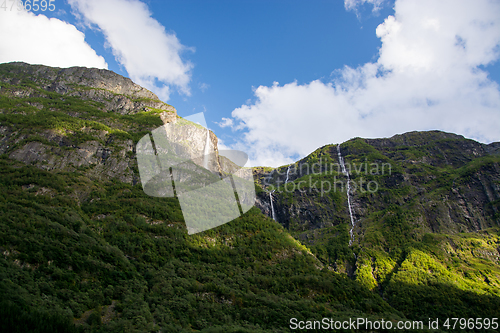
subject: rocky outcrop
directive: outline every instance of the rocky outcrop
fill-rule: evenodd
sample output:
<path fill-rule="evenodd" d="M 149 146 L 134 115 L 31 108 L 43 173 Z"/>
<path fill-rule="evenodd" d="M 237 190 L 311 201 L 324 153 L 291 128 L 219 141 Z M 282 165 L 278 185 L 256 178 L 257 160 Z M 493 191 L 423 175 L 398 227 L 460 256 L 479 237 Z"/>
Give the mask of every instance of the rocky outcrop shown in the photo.
<path fill-rule="evenodd" d="M 30 139 L 30 135 L 22 135 L 17 137 L 13 142 L 5 141 L 5 143 L 0 145 L 0 153 L 10 150 L 9 157 L 27 164 L 34 165 L 42 169 L 49 171 L 74 171 L 81 170 L 92 179 L 101 180 L 116 178 L 123 182 L 134 183 L 134 176 L 132 170 L 135 161 L 131 158 L 134 147 L 132 140 L 120 141 L 113 144 L 113 146 L 108 145 L 104 145 L 97 141 L 88 141 L 78 145 L 72 145 L 64 136 L 50 130 L 46 130 L 38 133 L 37 141 L 23 142 Z M 11 149 L 9 145 L 20 146 L 15 149 Z M 48 141 L 40 142 L 42 138 Z M 107 134 L 101 133 L 102 137 Z"/>
<path fill-rule="evenodd" d="M 108 70 L 103 69 L 79 67 L 63 68 L 57 68 L 40 65 L 32 65 L 20 62 L 3 64 L 0 73 L 0 81 L 12 85 L 33 84 L 48 92 L 54 92 L 59 94 L 78 97 L 104 104 L 103 110 L 123 114 L 132 114 L 153 109 L 175 112 L 175 108 L 163 102 L 152 92 L 136 84 L 129 79 Z M 29 97 L 47 97 L 46 95 L 28 87 L 21 87 L 13 92 L 11 96 L 24 98 Z"/>
<path fill-rule="evenodd" d="M 136 84 L 129 79 L 108 70 L 102 69 L 81 67 L 59 68 L 40 65 L 32 65 L 21 62 L 14 62 L 7 64 L 2 64 L 2 81 L 14 85 L 18 85 L 23 82 L 31 82 L 45 90 L 65 94 L 79 88 L 90 88 L 107 90 L 116 94 L 129 96 L 133 98 L 147 98 L 155 100 L 159 100 L 155 94 L 148 90 Z"/>
<path fill-rule="evenodd" d="M 140 183 L 136 157 L 136 144 L 140 138 L 159 131 L 165 133 L 168 141 L 175 144 L 179 156 L 208 169 L 219 176 L 223 173 L 218 153 L 218 141 L 214 133 L 198 125 L 178 117 L 175 108 L 159 100 L 156 95 L 126 78 L 107 70 L 78 67 L 64 69 L 21 63 L 0 64 L 0 96 L 5 97 L 8 102 L 0 105 L 0 114 L 4 115 L 5 120 L 0 125 L 0 154 L 5 154 L 10 158 L 50 171 L 77 172 L 91 179 L 104 181 L 113 179 L 132 184 Z M 133 121 L 144 119 L 142 112 L 153 111 L 147 114 L 146 121 L 137 124 Z M 38 119 L 34 128 L 28 125 L 33 117 Z M 120 114 L 126 117 L 115 116 L 110 113 Z M 134 114 L 143 118 L 131 118 Z M 103 116 L 102 112 L 111 114 Z M 72 119 L 82 119 L 73 122 Z"/>
<path fill-rule="evenodd" d="M 168 143 L 175 152 L 176 158 L 193 161 L 196 164 L 218 174 L 222 173 L 219 161 L 218 148 L 218 140 L 214 133 L 199 125 L 181 118 L 170 119 L 166 117 L 161 118 L 167 123 L 161 128 L 154 130 L 153 135 L 154 138 L 156 133 L 160 131 L 164 133 Z M 156 149 L 159 154 L 161 152 L 161 148 L 155 140 Z M 167 153 L 167 150 L 162 153 Z"/>

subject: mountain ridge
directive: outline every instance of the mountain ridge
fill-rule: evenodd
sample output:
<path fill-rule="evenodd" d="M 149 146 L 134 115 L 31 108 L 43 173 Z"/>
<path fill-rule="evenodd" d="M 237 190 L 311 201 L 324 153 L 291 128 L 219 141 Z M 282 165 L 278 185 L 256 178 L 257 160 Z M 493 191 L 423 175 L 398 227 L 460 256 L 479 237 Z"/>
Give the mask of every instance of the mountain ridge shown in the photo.
<path fill-rule="evenodd" d="M 39 83 L 42 89 L 59 93 L 66 94 L 72 88 L 70 84 L 77 84 L 85 87 L 102 89 L 111 91 L 117 94 L 132 96 L 138 98 L 148 98 L 158 100 L 160 99 L 152 92 L 136 84 L 130 79 L 122 76 L 106 69 L 91 68 L 74 66 L 76 67 L 63 68 L 51 67 L 43 65 L 33 65 L 22 62 L 12 62 L 7 64 L 8 70 L 13 76 L 9 81 L 4 79 L 6 83 L 18 84 L 23 79 L 27 79 L 35 83 Z"/>

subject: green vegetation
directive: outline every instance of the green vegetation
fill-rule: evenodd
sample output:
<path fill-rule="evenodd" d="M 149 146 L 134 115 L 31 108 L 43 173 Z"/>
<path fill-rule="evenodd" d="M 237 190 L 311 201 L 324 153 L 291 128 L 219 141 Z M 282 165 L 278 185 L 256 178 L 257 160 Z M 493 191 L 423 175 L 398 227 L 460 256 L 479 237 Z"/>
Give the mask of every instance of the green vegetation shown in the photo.
<path fill-rule="evenodd" d="M 500 157 L 487 155 L 476 157 L 480 144 L 457 136 L 450 139 L 450 134 L 429 132 L 425 133 L 410 133 L 404 138 L 380 139 L 387 141 L 379 146 L 377 140 L 352 139 L 340 146 L 350 176 L 356 224 L 353 245 L 349 247 L 349 218 L 347 206 L 346 179 L 337 169 L 337 145 L 324 146 L 296 163 L 300 178 L 294 173 L 286 187 L 283 183 L 286 166 L 271 174 L 269 190 L 275 189 L 275 208 L 279 219 L 297 239 L 303 240 L 319 260 L 339 273 L 345 274 L 366 288 L 381 295 L 394 308 L 402 312 L 406 317 L 425 321 L 430 317 L 498 317 L 500 301 L 500 255 L 498 251 L 500 240 L 499 200 L 491 200 L 498 196 Z M 322 182 L 339 185 L 334 191 L 319 192 Z M 304 185 L 316 183 L 316 190 L 303 186 L 299 192 L 297 185 L 301 180 Z M 369 191 L 368 182 L 377 184 L 376 191 Z"/>
<path fill-rule="evenodd" d="M 246 328 L 251 331 L 257 327 L 285 332 L 286 324 L 291 317 L 308 319 L 334 315 L 343 317 L 389 313 L 393 311 L 381 298 L 344 276 L 316 268 L 316 260 L 278 225 L 254 208 L 243 217 L 216 229 L 192 236 L 187 236 L 178 202 L 174 199 L 160 199 L 146 196 L 140 187 L 117 182 L 93 183 L 92 190 L 84 204 L 80 205 L 67 197 L 78 178 L 76 174 L 52 173 L 3 159 L 0 177 L 0 208 L 2 251 L 1 262 L 3 313 L 12 323 L 29 330 L 31 324 L 22 320 L 25 316 L 47 323 L 47 331 L 58 325 L 66 325 L 74 318 L 86 317 L 78 327 L 88 331 L 147 331 L 154 330 L 177 331 L 224 326 Z M 113 303 L 114 307 L 110 323 L 103 323 L 103 313 Z M 39 193 L 39 189 L 48 187 L 54 190 L 52 195 Z M 50 308 L 51 316 L 44 314 Z"/>
<path fill-rule="evenodd" d="M 188 236 L 178 199 L 147 197 L 138 181 L 138 171 L 131 145 L 162 123 L 158 108 L 125 115 L 106 109 L 106 103 L 41 89 L 52 83 L 42 77 L 33 82 L 27 73 L 14 75 L 15 65 L 0 65 L 0 76 L 11 84 L 0 82 L 0 128 L 6 137 L 1 143 L 0 178 L 0 332 L 288 332 L 289 319 L 307 320 L 363 318 L 393 320 L 408 319 L 428 322 L 428 318 L 498 318 L 500 314 L 500 200 L 498 196 L 500 157 L 484 154 L 476 142 L 441 132 L 411 133 L 379 141 L 356 138 L 340 145 L 350 172 L 351 185 L 360 184 L 352 193 L 356 222 L 353 245 L 349 246 L 351 225 L 347 207 L 346 178 L 337 166 L 337 145 L 326 145 L 292 166 L 295 173 L 283 184 L 288 166 L 280 167 L 269 179 L 271 186 L 265 189 L 260 186 L 272 168 L 256 168 L 256 191 L 262 202 L 269 203 L 268 190 L 274 189 L 275 207 L 280 225 L 254 208 L 236 220 L 202 233 Z M 50 156 L 64 160 L 79 147 L 91 147 L 91 141 L 99 142 L 101 164 L 75 162 L 75 168 L 56 167 L 44 161 L 30 165 L 12 159 L 13 153 L 37 141 Z M 119 181 L 121 175 L 103 168 L 110 153 L 116 162 L 126 160 L 131 175 L 127 183 Z M 187 173 L 194 187 L 206 181 L 197 172 Z M 98 88 L 74 85 L 70 88 L 84 91 Z M 369 192 L 367 182 L 377 183 L 377 191 Z M 321 192 L 321 187 L 329 182 L 330 190 Z M 153 102 L 147 99 L 136 99 L 131 102 Z"/>
<path fill-rule="evenodd" d="M 102 103 L 91 100 L 85 100 L 75 96 L 69 96 L 47 91 L 38 87 L 31 82 L 25 82 L 16 87 L 5 83 L 1 83 L 0 106 L 0 122 L 16 130 L 28 130 L 32 131 L 47 129 L 56 131 L 67 136 L 68 140 L 76 144 L 94 140 L 103 143 L 101 132 L 108 137 L 112 137 L 116 140 L 132 140 L 136 142 L 149 130 L 164 124 L 158 115 L 164 110 L 150 108 L 150 111 L 124 115 L 113 112 L 107 112 Z M 30 88 L 30 97 L 13 97 L 11 92 L 20 88 L 25 89 Z"/>

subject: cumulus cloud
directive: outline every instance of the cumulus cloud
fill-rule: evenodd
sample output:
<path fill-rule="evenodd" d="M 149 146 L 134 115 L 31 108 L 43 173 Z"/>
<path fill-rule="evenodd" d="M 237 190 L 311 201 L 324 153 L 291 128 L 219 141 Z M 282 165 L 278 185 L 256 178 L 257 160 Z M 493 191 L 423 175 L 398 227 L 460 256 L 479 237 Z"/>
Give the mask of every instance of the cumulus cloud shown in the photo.
<path fill-rule="evenodd" d="M 13 10 L 0 10 L 0 63 L 18 61 L 22 61 L 33 64 L 41 64 L 50 66 L 63 67 L 80 66 L 102 68 L 108 68 L 103 57 L 97 55 L 95 51 L 86 43 L 84 34 L 78 30 L 72 25 L 55 18 L 50 19 L 43 15 L 36 15 L 31 12 L 19 11 L 14 6 Z"/>
<path fill-rule="evenodd" d="M 281 85 L 275 82 L 271 87 L 261 86 L 254 90 L 255 100 L 232 111 L 233 129 L 242 129 L 242 138 L 234 147 L 248 152 L 257 165 L 283 165 L 326 144 L 343 142 L 353 137 L 385 137 L 408 131 L 437 129 L 456 133 L 484 142 L 498 141 L 500 124 L 500 92 L 498 84 L 488 79 L 488 73 L 479 67 L 498 60 L 500 47 L 500 2 L 457 0 L 438 1 L 430 0 L 398 0 L 395 5 L 395 15 L 387 17 L 375 32 L 382 42 L 378 60 L 355 68 L 347 67 L 334 71 L 335 79 L 330 82 L 315 81 L 301 85 L 294 82 Z"/>
<path fill-rule="evenodd" d="M 104 34 L 107 44 L 112 50 L 113 54 L 118 62 L 123 65 L 132 80 L 156 93 L 164 100 L 168 100 L 171 86 L 175 86 L 181 93 L 190 95 L 189 83 L 191 78 L 190 72 L 192 64 L 181 59 L 181 53 L 187 49 L 178 39 L 174 33 L 168 33 L 162 25 L 154 19 L 146 4 L 138 0 L 69 0 L 70 4 L 75 11 L 82 16 L 85 23 L 92 27 L 99 29 Z"/>
<path fill-rule="evenodd" d="M 232 119 L 230 118 L 225 118 L 223 117 L 221 122 L 217 123 L 216 121 L 217 126 L 218 124 L 221 128 L 228 127 L 232 127 L 233 125 L 234 124 Z"/>
<path fill-rule="evenodd" d="M 369 4 L 373 6 L 373 11 L 375 12 L 381 9 L 385 1 L 386 0 L 344 0 L 344 5 L 346 10 L 351 11 L 351 10 L 357 12 L 358 8 L 363 5 L 365 4 Z"/>

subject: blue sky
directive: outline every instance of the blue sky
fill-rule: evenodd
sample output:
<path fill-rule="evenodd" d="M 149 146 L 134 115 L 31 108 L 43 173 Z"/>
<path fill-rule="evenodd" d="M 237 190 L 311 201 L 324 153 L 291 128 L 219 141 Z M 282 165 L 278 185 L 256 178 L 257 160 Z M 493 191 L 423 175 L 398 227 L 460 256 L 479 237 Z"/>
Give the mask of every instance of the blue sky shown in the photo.
<path fill-rule="evenodd" d="M 0 53 L 0 62 L 23 61 L 62 67 L 77 65 L 107 68 L 130 78 L 158 94 L 160 98 L 176 107 L 181 117 L 204 111 L 208 126 L 227 146 L 248 152 L 255 164 L 276 166 L 292 162 L 325 144 L 342 142 L 354 137 L 385 137 L 408 131 L 438 129 L 457 133 L 484 142 L 499 141 L 500 115 L 500 61 L 500 2 L 456 0 L 438 2 L 430 0 L 323 0 L 311 1 L 281 0 L 210 0 L 143 0 L 55 0 L 55 12 L 38 11 L 39 16 L 27 13 L 0 11 Z M 54 19 L 42 20 L 43 15 Z"/>

